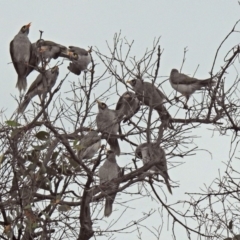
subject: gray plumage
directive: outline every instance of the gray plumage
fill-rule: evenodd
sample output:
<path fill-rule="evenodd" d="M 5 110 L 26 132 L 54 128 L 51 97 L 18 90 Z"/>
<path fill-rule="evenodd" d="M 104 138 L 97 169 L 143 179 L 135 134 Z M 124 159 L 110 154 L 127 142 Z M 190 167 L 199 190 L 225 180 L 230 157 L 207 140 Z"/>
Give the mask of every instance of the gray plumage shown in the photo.
<path fill-rule="evenodd" d="M 37 68 L 40 62 L 40 57 L 38 55 L 37 51 L 37 47 L 36 43 L 37 42 L 31 44 L 31 52 L 28 68 L 26 76 L 27 76 L 36 68 Z"/>
<path fill-rule="evenodd" d="M 97 152 L 101 146 L 101 137 L 99 136 L 97 131 L 90 131 L 82 138 L 79 144 L 78 156 L 82 159 L 89 159 L 93 158 L 93 157 Z"/>
<path fill-rule="evenodd" d="M 115 136 L 119 130 L 119 120 L 118 111 L 109 109 L 106 104 L 97 100 L 98 104 L 98 107 L 99 111 L 96 117 L 96 122 L 98 130 L 102 132 L 104 134 L 102 135 L 107 134 L 106 139 L 111 148 L 115 153 L 116 155 L 120 155 L 120 149 L 119 145 L 118 140 L 117 138 L 112 138 L 108 135 L 110 134 L 114 134 Z"/>
<path fill-rule="evenodd" d="M 28 38 L 29 28 L 31 24 L 32 23 L 29 23 L 21 28 L 19 32 L 10 43 L 10 53 L 13 64 L 18 75 L 18 78 L 16 86 L 19 90 L 21 92 L 22 90 L 25 91 L 27 87 L 27 82 L 26 78 L 28 69 L 28 64 L 30 59 L 31 51 L 31 43 L 29 39 Z"/>
<path fill-rule="evenodd" d="M 123 123 L 124 123 L 132 118 L 131 117 L 139 111 L 140 107 L 140 102 L 137 97 L 133 92 L 128 91 L 124 93 L 119 99 L 116 106 L 116 110 L 118 110 L 120 116 L 122 120 L 123 118 Z M 119 124 L 119 133 L 122 134 L 121 127 Z"/>
<path fill-rule="evenodd" d="M 83 71 L 87 69 L 88 65 L 91 61 L 91 57 L 89 52 L 82 48 L 71 46 L 69 46 L 69 48 L 68 52 L 69 58 L 72 62 L 70 63 L 68 67 L 69 71 L 77 75 L 80 75 L 81 73 L 81 71 Z"/>
<path fill-rule="evenodd" d="M 170 100 L 155 86 L 151 83 L 147 82 L 145 82 L 141 79 L 134 79 L 126 82 L 132 86 L 132 87 L 139 100 L 146 105 L 150 107 L 151 107 L 157 111 L 162 121 L 170 121 L 168 120 L 172 118 L 170 115 L 164 106 L 163 107 L 164 100 L 168 101 L 171 104 Z"/>
<path fill-rule="evenodd" d="M 160 146 L 155 143 L 145 143 L 141 144 L 136 148 L 135 153 L 136 157 L 142 159 L 144 165 L 150 161 L 155 161 L 157 162 L 156 165 L 149 169 L 155 171 L 161 175 L 164 179 L 167 187 L 170 193 L 172 194 L 172 192 L 171 187 L 169 183 L 169 179 L 170 179 L 168 174 L 167 165 L 166 159 L 165 152 Z"/>
<path fill-rule="evenodd" d="M 46 72 L 42 73 L 39 74 L 36 79 L 31 85 L 28 90 L 28 91 L 25 96 L 23 101 L 20 105 L 18 111 L 19 113 L 23 113 L 31 100 L 34 96 L 39 95 L 40 98 L 40 95 L 42 99 L 45 99 L 47 94 L 52 88 L 55 84 L 59 73 L 59 69 L 58 66 L 56 66 L 51 69 L 48 69 Z"/>
<path fill-rule="evenodd" d="M 107 183 L 109 184 L 107 185 L 111 191 L 116 190 L 116 192 L 120 184 L 115 184 L 112 180 L 115 178 L 121 177 L 123 175 L 121 171 L 121 169 L 118 165 L 116 161 L 115 153 L 111 150 L 110 149 L 107 153 L 107 157 L 103 165 L 99 168 L 99 172 L 100 184 Z M 117 192 L 106 196 L 105 209 L 104 214 L 107 218 L 112 212 L 112 206 L 114 201 L 117 194 Z"/>
<path fill-rule="evenodd" d="M 216 82 L 211 78 L 205 80 L 201 80 L 187 76 L 187 75 L 180 73 L 179 72 L 177 69 L 172 69 L 170 74 L 170 78 L 169 78 L 172 88 L 179 92 L 184 96 L 185 96 L 187 100 L 187 102 L 192 93 L 193 94 L 196 90 L 200 90 L 204 88 L 211 88 L 211 87 L 216 85 Z"/>
<path fill-rule="evenodd" d="M 55 42 L 41 39 L 40 39 L 36 42 L 37 48 L 37 54 L 39 58 L 48 63 L 50 62 L 52 58 L 55 59 L 57 59 L 62 54 L 67 52 L 67 47 L 64 46 L 60 44 L 56 43 Z"/>

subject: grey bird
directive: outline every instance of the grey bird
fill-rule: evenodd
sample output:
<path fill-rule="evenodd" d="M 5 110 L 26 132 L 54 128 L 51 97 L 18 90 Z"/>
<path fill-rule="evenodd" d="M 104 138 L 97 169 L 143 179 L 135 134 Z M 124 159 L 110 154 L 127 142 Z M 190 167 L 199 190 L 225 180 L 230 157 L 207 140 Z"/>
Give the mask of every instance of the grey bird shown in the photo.
<path fill-rule="evenodd" d="M 169 183 L 169 179 L 170 179 L 168 174 L 167 165 L 166 159 L 165 152 L 158 144 L 154 143 L 143 143 L 138 146 L 135 151 L 135 156 L 141 159 L 142 159 L 144 165 L 150 161 L 155 161 L 157 162 L 155 166 L 153 166 L 150 170 L 156 171 L 158 173 L 163 177 L 169 192 L 172 194 L 172 192 L 171 187 Z"/>
<path fill-rule="evenodd" d="M 82 159 L 91 159 L 97 152 L 100 149 L 101 145 L 101 137 L 99 136 L 97 131 L 92 130 L 86 134 L 80 141 L 80 142 L 77 147 L 78 149 L 78 156 Z"/>
<path fill-rule="evenodd" d="M 76 75 L 80 75 L 81 73 L 81 71 L 83 71 L 87 69 L 88 65 L 91 61 L 91 57 L 90 52 L 82 48 L 71 46 L 69 46 L 68 54 L 69 58 L 72 62 L 70 63 L 68 67 L 69 71 L 70 71 Z"/>
<path fill-rule="evenodd" d="M 171 118 L 171 116 L 163 105 L 164 101 L 165 100 L 171 104 L 170 100 L 155 86 L 151 83 L 147 82 L 145 82 L 141 79 L 137 78 L 138 79 L 129 80 L 125 83 L 129 83 L 132 87 L 139 100 L 149 107 L 151 107 L 157 111 L 163 123 L 164 122 L 168 122 Z"/>
<path fill-rule="evenodd" d="M 27 87 L 27 81 L 26 79 L 31 52 L 31 43 L 28 37 L 29 30 L 31 23 L 25 25 L 21 28 L 19 32 L 10 43 L 10 53 L 13 64 L 18 75 L 18 78 L 16 86 L 19 90 L 21 93 L 21 91 L 25 91 Z"/>
<path fill-rule="evenodd" d="M 119 99 L 116 106 L 116 110 L 119 111 L 119 114 L 123 120 L 123 123 L 131 119 L 132 116 L 134 115 L 139 111 L 140 107 L 140 102 L 137 97 L 133 92 L 128 91 L 124 93 Z M 119 133 L 122 134 L 121 127 L 119 124 Z"/>
<path fill-rule="evenodd" d="M 37 50 L 37 56 L 46 63 L 49 63 L 53 57 L 53 59 L 57 59 L 60 56 L 65 56 L 67 53 L 67 47 L 64 46 L 55 42 L 41 39 L 40 39 L 36 42 Z"/>
<path fill-rule="evenodd" d="M 118 141 L 118 139 L 113 137 L 109 136 L 109 134 L 113 134 L 116 135 L 119 130 L 119 115 L 118 111 L 110 109 L 108 107 L 106 104 L 98 100 L 97 99 L 98 107 L 99 111 L 96 117 L 96 122 L 98 130 L 104 134 L 107 134 L 106 139 L 111 148 L 115 153 L 116 155 L 120 155 L 120 149 Z"/>
<path fill-rule="evenodd" d="M 110 191 L 116 190 L 116 192 L 119 187 L 119 184 L 114 183 L 113 179 L 116 178 L 121 177 L 123 174 L 120 167 L 118 165 L 116 161 L 115 153 L 111 150 L 108 150 L 106 156 L 107 157 L 103 165 L 99 168 L 99 172 L 100 184 L 107 184 L 108 190 L 112 190 Z M 117 192 L 106 196 L 106 197 L 104 216 L 108 217 L 109 216 L 111 215 L 112 211 L 112 206 L 114 201 L 117 194 Z"/>
<path fill-rule="evenodd" d="M 36 80 L 32 83 L 24 97 L 24 99 L 22 103 L 20 105 L 18 109 L 18 113 L 23 113 L 28 105 L 32 98 L 37 95 L 43 100 L 45 99 L 47 94 L 52 88 L 55 84 L 59 73 L 59 69 L 58 66 L 52 67 L 54 68 L 49 69 L 43 73 L 41 73 L 37 76 Z"/>
<path fill-rule="evenodd" d="M 172 69 L 170 74 L 170 78 L 169 78 L 172 88 L 179 92 L 184 96 L 186 97 L 186 101 L 184 105 L 185 109 L 187 106 L 187 101 L 188 101 L 190 96 L 197 90 L 202 90 L 200 89 L 206 88 L 204 89 L 210 88 L 216 85 L 216 82 L 211 78 L 203 80 L 198 80 L 200 79 L 193 78 L 181 73 L 176 69 Z"/>

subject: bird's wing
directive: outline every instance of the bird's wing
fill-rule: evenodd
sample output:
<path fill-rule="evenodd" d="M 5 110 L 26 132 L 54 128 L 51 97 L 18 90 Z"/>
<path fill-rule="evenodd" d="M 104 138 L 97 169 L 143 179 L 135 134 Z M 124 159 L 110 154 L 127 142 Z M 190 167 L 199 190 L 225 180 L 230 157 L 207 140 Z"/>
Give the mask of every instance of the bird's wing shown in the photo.
<path fill-rule="evenodd" d="M 63 50 L 67 49 L 68 48 L 60 44 L 54 42 L 52 41 L 46 40 L 40 45 L 47 46 L 56 46 L 62 49 Z"/>
<path fill-rule="evenodd" d="M 118 101 L 115 109 L 118 110 L 120 110 L 122 108 L 123 104 L 123 96 L 121 96 Z"/>
<path fill-rule="evenodd" d="M 199 80 L 195 78 L 193 78 L 181 73 L 179 73 L 177 77 L 172 78 L 171 80 L 173 84 L 180 84 L 178 85 L 183 84 L 188 85 L 197 83 Z"/>
<path fill-rule="evenodd" d="M 80 75 L 81 73 L 81 71 L 78 66 L 74 63 L 70 62 L 69 66 L 68 67 L 69 71 L 71 71 L 73 73 L 77 75 Z"/>
<path fill-rule="evenodd" d="M 14 59 L 13 44 L 13 39 L 10 43 L 10 53 L 12 61 L 13 64 L 18 74 L 19 71 L 18 68 L 20 65 L 16 63 Z"/>
<path fill-rule="evenodd" d="M 73 46 L 69 46 L 70 51 L 74 52 L 80 55 L 84 55 L 87 56 L 89 54 L 88 51 L 85 50 L 85 49 Z"/>
<path fill-rule="evenodd" d="M 41 74 L 39 74 L 36 79 L 30 86 L 27 93 L 28 94 L 34 90 L 43 83 L 43 75 Z"/>

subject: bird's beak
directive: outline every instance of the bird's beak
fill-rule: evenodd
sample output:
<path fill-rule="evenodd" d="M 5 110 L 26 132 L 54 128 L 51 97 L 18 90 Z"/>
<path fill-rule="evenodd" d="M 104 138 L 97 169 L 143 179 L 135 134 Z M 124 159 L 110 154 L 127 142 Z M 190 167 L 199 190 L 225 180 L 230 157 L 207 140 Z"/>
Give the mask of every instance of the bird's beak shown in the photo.
<path fill-rule="evenodd" d="M 31 24 L 31 22 L 25 26 L 28 28 L 30 28 Z"/>
<path fill-rule="evenodd" d="M 96 102 L 99 104 L 103 103 L 97 99 Z"/>
<path fill-rule="evenodd" d="M 129 84 L 131 83 L 131 80 L 127 80 L 126 83 Z"/>
<path fill-rule="evenodd" d="M 105 149 L 105 154 L 107 154 L 110 149 L 106 148 Z"/>
<path fill-rule="evenodd" d="M 129 96 L 131 95 L 127 94 L 123 96 L 125 97 L 123 98 L 129 99 L 131 97 Z"/>
<path fill-rule="evenodd" d="M 59 69 L 58 66 L 54 66 L 52 69 L 52 72 L 54 72 L 58 70 Z"/>

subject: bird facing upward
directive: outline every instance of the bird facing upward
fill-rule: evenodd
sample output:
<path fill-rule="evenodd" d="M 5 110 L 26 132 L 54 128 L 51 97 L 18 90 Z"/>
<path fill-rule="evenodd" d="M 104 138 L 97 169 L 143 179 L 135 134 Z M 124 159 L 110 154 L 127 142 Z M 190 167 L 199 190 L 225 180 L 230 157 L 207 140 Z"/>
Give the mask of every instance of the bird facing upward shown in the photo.
<path fill-rule="evenodd" d="M 106 104 L 98 100 L 97 100 L 99 112 L 96 117 L 96 122 L 98 130 L 102 132 L 104 135 L 104 133 L 107 134 L 106 139 L 112 150 L 114 151 L 116 155 L 120 155 L 120 149 L 119 145 L 118 140 L 117 138 L 114 138 L 109 135 L 110 134 L 116 135 L 119 130 L 119 120 L 118 111 L 110 109 L 108 107 Z"/>
<path fill-rule="evenodd" d="M 27 93 L 25 94 L 23 102 L 20 105 L 18 109 L 18 113 L 23 113 L 33 97 L 37 95 L 41 96 L 43 100 L 44 99 L 45 99 L 47 94 L 52 88 L 55 84 L 59 73 L 59 69 L 58 66 L 56 66 L 52 68 L 47 70 L 46 72 L 42 73 L 39 74 L 36 79 L 31 85 L 29 88 Z"/>
<path fill-rule="evenodd" d="M 31 23 L 28 24 L 23 26 L 18 33 L 10 43 L 10 53 L 13 64 L 18 76 L 16 87 L 18 88 L 20 92 L 26 90 L 27 86 L 27 82 L 26 78 L 28 71 L 28 66 L 31 54 L 31 43 L 28 37 L 29 30 Z"/>

